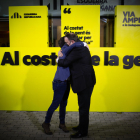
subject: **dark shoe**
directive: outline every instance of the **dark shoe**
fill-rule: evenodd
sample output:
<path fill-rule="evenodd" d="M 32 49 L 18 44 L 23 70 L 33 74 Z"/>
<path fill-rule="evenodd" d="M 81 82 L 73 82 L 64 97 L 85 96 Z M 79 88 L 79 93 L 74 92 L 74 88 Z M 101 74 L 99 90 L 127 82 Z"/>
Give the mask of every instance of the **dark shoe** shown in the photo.
<path fill-rule="evenodd" d="M 78 131 L 79 129 L 79 125 L 78 126 L 71 128 L 75 131 Z"/>
<path fill-rule="evenodd" d="M 59 127 L 61 129 L 65 132 L 68 133 L 69 131 L 65 125 L 66 124 L 60 124 Z"/>
<path fill-rule="evenodd" d="M 79 138 L 86 137 L 88 135 L 86 134 L 82 134 L 78 132 L 69 136 L 71 137 L 69 138 Z"/>
<path fill-rule="evenodd" d="M 43 127 L 46 134 L 48 135 L 52 135 L 53 134 L 50 129 L 50 124 L 49 123 L 45 123 L 45 121 L 42 125 L 42 127 Z"/>

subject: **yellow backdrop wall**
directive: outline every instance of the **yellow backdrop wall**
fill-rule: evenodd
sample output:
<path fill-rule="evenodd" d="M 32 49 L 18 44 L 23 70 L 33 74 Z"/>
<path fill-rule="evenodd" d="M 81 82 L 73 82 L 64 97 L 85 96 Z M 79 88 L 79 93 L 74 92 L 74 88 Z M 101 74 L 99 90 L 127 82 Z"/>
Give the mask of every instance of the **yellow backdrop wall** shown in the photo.
<path fill-rule="evenodd" d="M 10 15 L 10 23 L 13 25 L 10 25 L 10 30 L 12 35 L 10 38 L 11 43 L 15 43 L 15 45 L 12 45 L 8 48 L 0 48 L 0 110 L 14 110 L 37 111 L 46 111 L 50 105 L 53 97 L 52 82 L 57 68 L 57 64 L 55 63 L 55 59 L 50 56 L 57 55 L 57 53 L 60 49 L 56 47 L 51 48 L 47 47 L 48 33 L 47 27 L 44 28 L 45 30 L 42 42 L 45 44 L 39 45 L 39 40 L 36 46 L 36 39 L 32 44 L 28 44 L 29 40 L 23 40 L 26 38 L 25 33 L 23 29 L 19 33 L 16 29 L 20 37 L 16 41 L 17 34 L 14 35 L 14 29 L 16 25 L 18 26 L 20 19 L 16 18 L 12 19 L 13 14 L 16 10 L 13 10 Z M 130 34 L 126 34 L 124 28 L 119 26 L 123 22 L 118 21 L 119 13 L 123 14 L 122 7 L 116 9 L 117 17 L 115 21 L 115 31 L 116 47 L 112 48 L 100 48 L 98 39 L 99 33 L 99 28 L 97 28 L 97 38 L 92 36 L 93 39 L 96 38 L 95 41 L 97 45 L 90 44 L 90 49 L 92 60 L 99 66 L 94 66 L 95 72 L 97 79 L 97 83 L 94 88 L 91 99 L 90 111 L 95 111 L 122 112 L 140 112 L 140 106 L 139 102 L 140 98 L 139 89 L 139 82 L 140 76 L 139 72 L 140 68 L 140 48 L 137 46 L 138 42 L 137 38 L 140 34 L 139 26 L 137 26 L 137 30 L 128 29 L 132 26 L 127 26 L 127 30 L 132 32 L 137 37 L 133 36 L 132 40 L 135 44 L 131 48 L 129 44 Z M 77 95 L 71 91 L 68 101 L 67 111 L 78 111 Z M 75 22 L 73 26 L 71 26 L 69 22 L 65 29 L 68 30 L 67 26 L 71 27 L 76 27 L 76 29 L 82 26 L 88 30 L 88 21 L 85 26 L 79 24 L 77 28 Z M 68 6 L 62 8 L 63 14 L 68 14 L 70 11 Z M 44 23 L 38 22 L 40 25 L 38 28 L 42 28 L 41 25 L 45 26 L 47 18 L 43 19 L 45 20 L 40 19 Z M 75 7 L 72 6 L 71 12 L 76 11 Z M 124 40 L 123 42 L 119 36 L 120 32 Z M 136 9 L 132 5 L 131 11 Z M 24 13 L 18 11 L 22 17 Z M 21 37 L 23 37 L 22 41 L 24 45 L 20 42 Z M 90 28 L 92 35 L 96 35 L 92 31 Z M 27 32 L 31 35 L 35 32 Z M 21 27 L 26 30 L 26 26 Z M 63 30 L 65 26 L 63 24 L 62 32 Z M 34 11 L 29 11 L 30 12 L 37 11 L 32 9 Z M 47 16 L 47 10 L 45 10 L 46 14 Z M 11 20 L 17 20 L 14 22 Z M 121 32 L 122 29 L 125 32 Z M 39 33 L 37 36 L 41 36 Z M 45 61 L 43 58 L 45 55 Z M 101 60 L 99 62 L 97 58 Z M 139 16 L 136 11 L 137 16 Z M 99 9 L 99 6 L 96 7 Z M 93 22 L 92 17 L 91 20 Z"/>

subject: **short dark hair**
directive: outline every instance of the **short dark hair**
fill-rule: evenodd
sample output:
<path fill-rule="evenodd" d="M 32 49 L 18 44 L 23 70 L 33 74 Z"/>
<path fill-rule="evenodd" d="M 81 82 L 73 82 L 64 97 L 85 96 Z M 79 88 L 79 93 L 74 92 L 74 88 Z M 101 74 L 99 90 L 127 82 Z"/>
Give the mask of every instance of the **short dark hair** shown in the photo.
<path fill-rule="evenodd" d="M 66 37 L 70 40 L 74 40 L 76 43 L 78 40 L 78 36 L 76 34 L 72 33 L 68 33 L 64 36 Z"/>
<path fill-rule="evenodd" d="M 61 37 L 58 42 L 58 45 L 62 48 L 64 46 L 65 42 L 64 41 L 64 37 Z"/>

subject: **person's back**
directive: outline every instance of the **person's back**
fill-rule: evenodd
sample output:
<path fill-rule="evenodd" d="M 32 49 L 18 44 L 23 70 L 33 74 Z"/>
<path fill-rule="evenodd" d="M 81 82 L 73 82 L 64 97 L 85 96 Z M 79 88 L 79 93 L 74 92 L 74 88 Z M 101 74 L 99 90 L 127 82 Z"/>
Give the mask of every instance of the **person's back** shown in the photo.
<path fill-rule="evenodd" d="M 69 75 L 70 77 L 70 72 L 69 67 L 65 67 L 57 66 L 57 70 L 55 74 L 54 80 L 66 81 L 64 80 L 68 79 Z M 63 52 L 68 46 L 64 44 L 62 48 L 61 47 L 62 51 Z M 64 59 L 65 58 L 65 54 L 62 58 L 61 56 L 60 59 Z"/>

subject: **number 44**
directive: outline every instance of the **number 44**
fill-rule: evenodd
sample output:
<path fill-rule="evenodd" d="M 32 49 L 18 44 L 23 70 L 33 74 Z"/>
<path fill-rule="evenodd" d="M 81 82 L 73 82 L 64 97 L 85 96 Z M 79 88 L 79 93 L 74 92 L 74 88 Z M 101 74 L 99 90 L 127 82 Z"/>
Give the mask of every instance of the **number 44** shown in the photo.
<path fill-rule="evenodd" d="M 71 8 L 65 8 L 63 12 L 66 14 L 66 13 L 70 14 L 71 12 Z"/>

